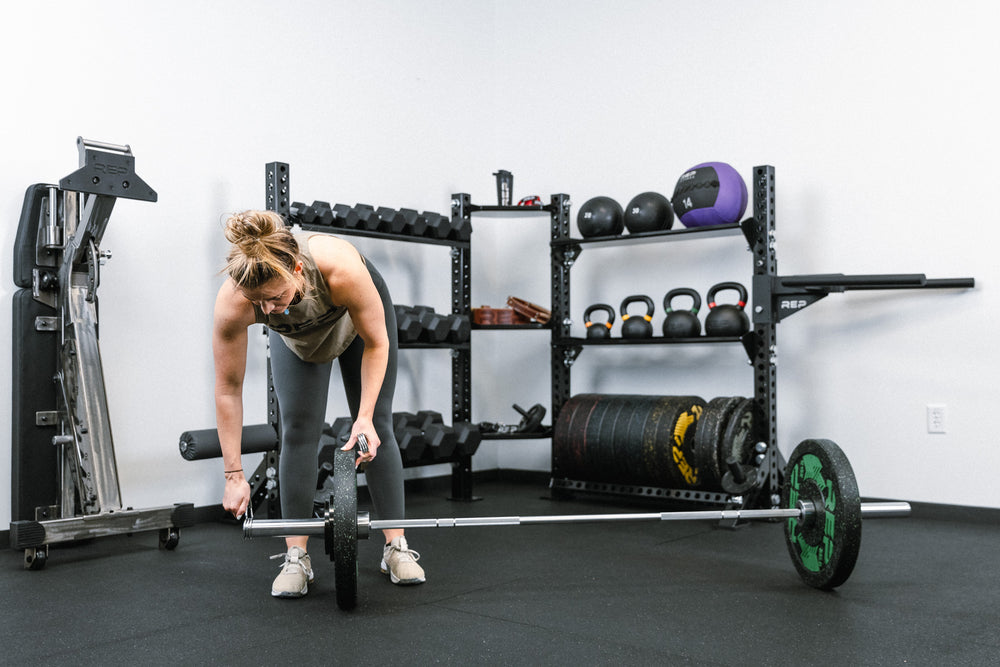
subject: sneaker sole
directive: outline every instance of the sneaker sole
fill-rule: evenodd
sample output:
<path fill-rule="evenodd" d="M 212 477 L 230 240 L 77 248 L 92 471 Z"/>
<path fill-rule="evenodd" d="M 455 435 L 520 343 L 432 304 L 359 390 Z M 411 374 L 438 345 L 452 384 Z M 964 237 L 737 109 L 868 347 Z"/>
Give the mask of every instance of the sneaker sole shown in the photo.
<path fill-rule="evenodd" d="M 284 598 L 297 598 L 305 596 L 308 592 L 308 583 L 312 583 L 313 580 L 309 580 L 304 586 L 302 590 L 298 592 L 294 591 L 276 591 L 272 588 L 271 594 L 273 597 Z"/>
<path fill-rule="evenodd" d="M 271 594 L 273 597 L 282 598 L 297 598 L 304 597 L 308 591 L 308 586 L 300 592 L 290 591 L 276 591 L 272 589 Z"/>
<path fill-rule="evenodd" d="M 384 574 L 389 575 L 391 583 L 399 585 L 413 585 L 425 583 L 426 579 L 424 578 L 409 579 L 405 580 L 400 579 L 387 568 L 381 566 L 380 571 Z"/>

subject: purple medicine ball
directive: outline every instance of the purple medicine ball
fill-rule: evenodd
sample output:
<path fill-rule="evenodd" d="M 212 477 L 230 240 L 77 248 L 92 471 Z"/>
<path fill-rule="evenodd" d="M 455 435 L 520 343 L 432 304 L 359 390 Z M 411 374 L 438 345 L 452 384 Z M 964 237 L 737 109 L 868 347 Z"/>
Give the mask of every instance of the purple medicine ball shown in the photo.
<path fill-rule="evenodd" d="M 695 227 L 738 223 L 746 210 L 748 201 L 748 192 L 744 180 L 734 168 L 728 164 L 720 162 L 706 162 L 693 167 L 682 174 L 677 183 L 671 201 L 674 210 L 685 227 Z"/>

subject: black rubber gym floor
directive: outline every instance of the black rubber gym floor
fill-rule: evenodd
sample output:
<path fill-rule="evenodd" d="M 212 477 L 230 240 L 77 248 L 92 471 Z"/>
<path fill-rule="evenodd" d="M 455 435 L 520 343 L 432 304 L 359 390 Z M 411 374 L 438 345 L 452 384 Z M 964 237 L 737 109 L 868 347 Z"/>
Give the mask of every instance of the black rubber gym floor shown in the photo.
<path fill-rule="evenodd" d="M 579 665 L 615 664 L 714 665 L 991 665 L 1000 664 L 1000 578 L 995 560 L 1000 552 L 998 513 L 916 505 L 913 517 L 867 521 L 859 561 L 851 579 L 835 592 L 820 592 L 802 584 L 787 554 L 781 524 L 764 522 L 733 531 L 700 521 L 409 530 L 410 545 L 421 553 L 429 583 L 413 587 L 393 586 L 378 570 L 381 540 L 360 542 L 359 607 L 348 614 L 336 608 L 332 566 L 317 538 L 310 545 L 317 578 L 307 597 L 297 600 L 272 599 L 268 591 L 280 561 L 267 558 L 283 550 L 282 540 L 268 537 L 244 543 L 237 523 L 207 522 L 181 531 L 180 547 L 171 552 L 158 550 L 156 532 L 94 540 L 85 544 L 53 549 L 43 571 L 23 571 L 20 551 L 0 551 L 2 603 L 0 663 L 61 665 L 480 664 Z M 650 507 L 582 498 L 566 501 L 548 501 L 544 485 L 507 481 L 478 482 L 479 503 L 447 502 L 443 489 L 428 481 L 408 490 L 408 516 L 426 517 L 652 511 Z"/>

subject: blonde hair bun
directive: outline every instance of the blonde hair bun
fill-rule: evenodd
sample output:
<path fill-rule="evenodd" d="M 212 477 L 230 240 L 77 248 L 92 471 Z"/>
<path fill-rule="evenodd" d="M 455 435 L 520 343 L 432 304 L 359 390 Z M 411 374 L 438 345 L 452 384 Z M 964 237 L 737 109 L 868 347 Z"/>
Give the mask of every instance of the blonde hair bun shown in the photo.
<path fill-rule="evenodd" d="M 272 211 L 248 210 L 230 215 L 225 222 L 224 229 L 225 238 L 233 245 L 227 257 L 226 273 L 233 279 L 238 287 L 245 289 L 255 289 L 277 277 L 294 280 L 294 271 L 300 257 L 298 245 L 291 232 L 280 215 Z"/>

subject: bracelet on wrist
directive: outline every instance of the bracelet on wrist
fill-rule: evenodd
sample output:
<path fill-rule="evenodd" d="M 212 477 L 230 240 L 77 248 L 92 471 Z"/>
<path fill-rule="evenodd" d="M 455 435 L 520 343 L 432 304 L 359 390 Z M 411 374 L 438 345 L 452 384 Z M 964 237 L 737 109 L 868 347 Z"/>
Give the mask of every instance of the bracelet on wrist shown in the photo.
<path fill-rule="evenodd" d="M 238 469 L 224 471 L 224 474 L 230 474 L 239 472 L 243 472 L 242 468 Z"/>

